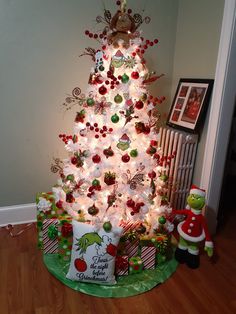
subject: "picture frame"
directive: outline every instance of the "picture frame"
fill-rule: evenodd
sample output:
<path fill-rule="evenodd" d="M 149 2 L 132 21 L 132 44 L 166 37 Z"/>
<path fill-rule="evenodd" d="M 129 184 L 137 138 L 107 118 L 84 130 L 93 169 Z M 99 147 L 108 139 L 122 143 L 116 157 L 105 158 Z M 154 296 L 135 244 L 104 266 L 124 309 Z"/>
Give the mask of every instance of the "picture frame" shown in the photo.
<path fill-rule="evenodd" d="M 214 81 L 213 79 L 195 79 L 181 78 L 179 81 L 173 102 L 167 119 L 167 125 L 176 128 L 195 133 L 198 132 L 202 122 L 203 122 L 203 117 L 206 112 L 207 107 L 209 103 L 213 87 Z"/>

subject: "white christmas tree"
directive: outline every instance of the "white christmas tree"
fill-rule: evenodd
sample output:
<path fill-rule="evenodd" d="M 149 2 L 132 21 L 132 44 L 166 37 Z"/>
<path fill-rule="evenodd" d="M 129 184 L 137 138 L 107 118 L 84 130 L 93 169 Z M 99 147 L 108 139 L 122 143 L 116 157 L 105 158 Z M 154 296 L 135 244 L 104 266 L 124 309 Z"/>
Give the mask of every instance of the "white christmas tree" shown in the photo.
<path fill-rule="evenodd" d="M 132 15 L 132 10 L 126 10 L 126 1 L 116 1 L 120 8 L 112 18 L 109 11 L 105 10 L 104 17 L 98 17 L 96 21 L 107 23 L 105 30 L 99 34 L 94 34 L 89 31 L 85 31 L 86 36 L 101 41 L 101 51 L 88 48 L 84 54 L 91 55 L 96 64 L 91 71 L 88 90 L 84 96 L 79 88 L 74 89 L 71 96 L 66 98 L 67 110 L 76 104 L 80 106 L 75 119 L 73 135 L 60 134 L 70 157 L 62 162 L 59 182 L 53 189 L 57 207 L 62 208 L 76 220 L 89 221 L 93 224 L 106 224 L 107 228 L 119 224 L 121 220 L 142 221 L 143 225 L 142 233 L 150 236 L 163 226 L 168 232 L 173 228 L 167 218 L 171 210 L 166 199 L 167 171 L 174 154 L 170 156 L 163 156 L 161 151 L 158 147 L 157 137 L 159 116 L 158 105 L 164 101 L 164 97 L 153 97 L 147 90 L 147 84 L 159 78 L 155 73 L 148 71 L 143 55 L 148 48 L 158 43 L 157 38 L 153 41 L 145 40 L 137 29 L 143 21 L 149 22 L 148 18 L 143 19 L 139 14 Z"/>

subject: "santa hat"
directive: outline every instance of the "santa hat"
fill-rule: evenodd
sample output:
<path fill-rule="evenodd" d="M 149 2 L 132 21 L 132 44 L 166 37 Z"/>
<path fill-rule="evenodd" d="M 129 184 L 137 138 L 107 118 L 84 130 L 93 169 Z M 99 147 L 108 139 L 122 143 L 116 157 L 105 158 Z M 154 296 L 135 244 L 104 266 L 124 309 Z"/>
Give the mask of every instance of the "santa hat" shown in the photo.
<path fill-rule="evenodd" d="M 206 191 L 203 189 L 198 188 L 196 185 L 192 185 L 190 190 L 190 194 L 194 194 L 198 195 L 202 197 L 205 197 L 206 195 Z"/>
<path fill-rule="evenodd" d="M 130 139 L 126 133 L 124 134 L 123 134 L 121 138 L 119 140 L 120 142 L 125 143 L 130 143 L 131 142 Z"/>

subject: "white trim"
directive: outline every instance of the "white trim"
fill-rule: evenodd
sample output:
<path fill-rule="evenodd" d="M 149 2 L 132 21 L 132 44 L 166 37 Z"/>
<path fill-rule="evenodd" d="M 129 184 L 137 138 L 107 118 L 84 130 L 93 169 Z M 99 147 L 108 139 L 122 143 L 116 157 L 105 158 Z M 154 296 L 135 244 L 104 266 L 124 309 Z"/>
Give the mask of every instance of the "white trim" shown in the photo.
<path fill-rule="evenodd" d="M 192 190 L 191 188 L 189 194 L 192 194 L 197 195 L 203 197 L 207 196 L 206 195 L 205 191 L 199 190 L 201 189 L 194 188 Z"/>
<path fill-rule="evenodd" d="M 199 242 L 205 239 L 205 234 L 204 230 L 203 230 L 201 235 L 197 236 L 191 236 L 185 233 L 182 229 L 182 225 L 183 225 L 185 221 L 182 221 L 182 222 L 178 224 L 177 229 L 179 234 L 184 240 L 192 242 Z"/>
<path fill-rule="evenodd" d="M 232 113 L 234 105 L 234 99 L 231 104 L 226 99 L 227 80 L 229 69 L 230 56 L 234 31 L 236 6 L 236 0 L 225 0 L 224 12 L 221 33 L 215 79 L 209 121 L 202 170 L 200 184 L 207 192 L 207 203 L 209 210 L 211 210 L 209 223 L 212 232 L 216 231 L 217 221 L 217 216 L 224 168 L 231 122 L 232 118 Z M 231 94 L 235 92 L 233 87 Z M 222 134 L 224 134 L 222 142 Z M 222 120 L 227 116 L 227 119 Z"/>
<path fill-rule="evenodd" d="M 9 225 L 10 223 L 11 225 L 20 224 L 34 222 L 36 221 L 36 205 L 37 204 L 33 203 L 31 204 L 27 204 L 8 206 L 0 207 L 0 227 Z"/>

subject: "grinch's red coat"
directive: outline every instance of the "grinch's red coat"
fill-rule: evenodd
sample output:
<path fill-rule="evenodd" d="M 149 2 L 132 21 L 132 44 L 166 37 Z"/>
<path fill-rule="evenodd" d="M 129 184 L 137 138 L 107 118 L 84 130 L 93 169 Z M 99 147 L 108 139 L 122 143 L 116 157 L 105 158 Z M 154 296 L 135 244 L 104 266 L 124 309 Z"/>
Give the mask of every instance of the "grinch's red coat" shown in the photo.
<path fill-rule="evenodd" d="M 172 213 L 175 214 L 185 215 L 186 219 L 180 223 L 179 224 L 177 228 L 179 233 L 181 237 L 188 241 L 195 242 L 199 242 L 205 239 L 206 239 L 206 246 L 211 247 L 213 247 L 213 243 L 211 239 L 205 218 L 202 214 L 201 211 L 199 211 L 192 209 L 189 210 L 187 209 L 183 210 L 173 210 Z"/>

